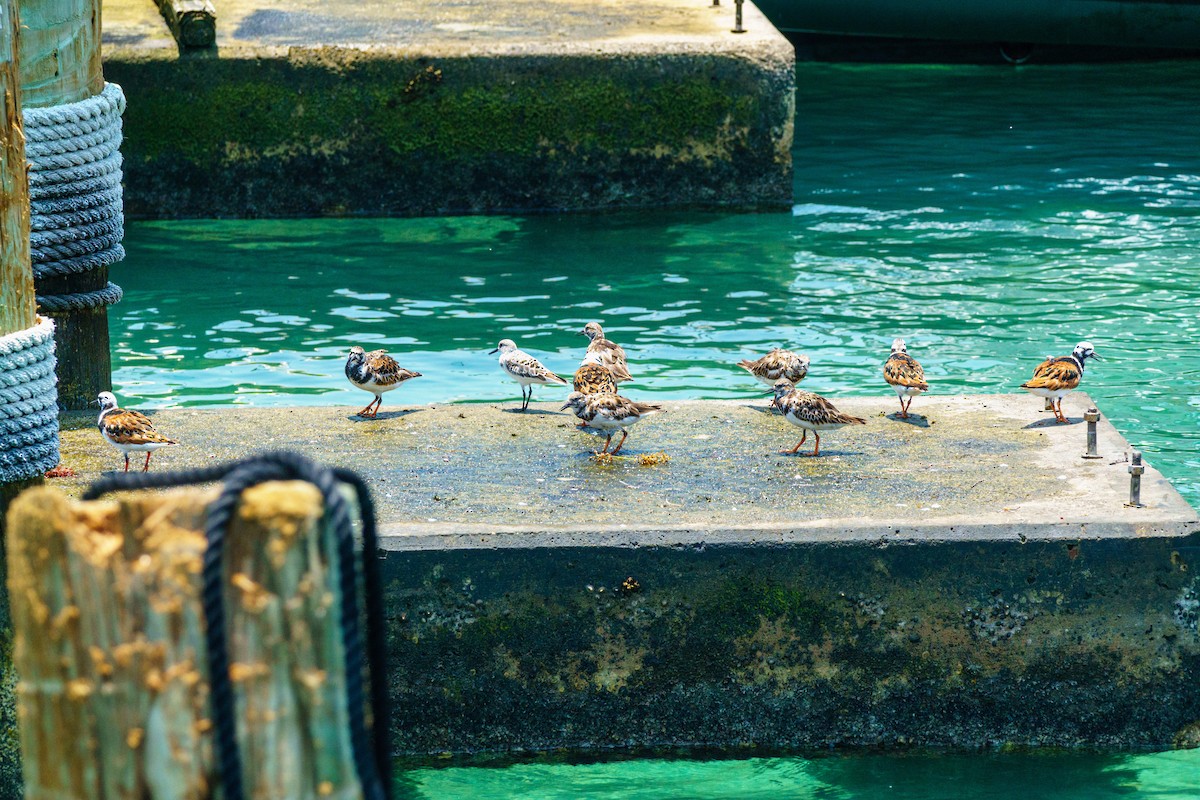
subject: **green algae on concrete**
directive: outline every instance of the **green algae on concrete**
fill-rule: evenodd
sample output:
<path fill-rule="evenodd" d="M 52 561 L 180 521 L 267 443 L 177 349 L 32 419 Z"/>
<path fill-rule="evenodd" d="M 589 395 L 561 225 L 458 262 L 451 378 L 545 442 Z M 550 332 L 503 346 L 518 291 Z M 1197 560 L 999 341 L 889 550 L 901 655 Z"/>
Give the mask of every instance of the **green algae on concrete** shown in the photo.
<path fill-rule="evenodd" d="M 1056 425 L 1031 396 L 924 397 L 911 422 L 896 420 L 889 398 L 839 398 L 838 407 L 869 422 L 823 436 L 822 458 L 780 455 L 797 441 L 798 430 L 765 410 L 765 400 L 664 402 L 668 413 L 641 421 L 613 464 L 590 457 L 597 442 L 550 402 L 517 414 L 511 405 L 394 406 L 374 421 L 357 420 L 351 408 L 179 410 L 154 413 L 156 424 L 185 443 L 155 456 L 155 470 L 205 465 L 263 448 L 289 448 L 360 472 L 374 489 L 382 524 L 398 753 L 698 745 L 728 747 L 941 746 L 970 748 L 1008 745 L 1164 747 L 1191 742 L 1200 719 L 1200 578 L 1200 518 L 1155 470 L 1147 469 L 1141 509 L 1126 509 L 1128 443 L 1104 420 L 1099 429 L 1100 460 L 1084 460 L 1086 396 L 1076 394 L 1063 405 L 1073 425 Z M 56 482 L 71 493 L 120 460 L 85 417 L 63 425 L 64 461 L 81 475 Z"/>
<path fill-rule="evenodd" d="M 123 0 L 105 5 L 105 74 L 124 88 L 130 102 L 125 116 L 126 213 L 138 217 L 351 214 L 427 214 L 525 209 L 593 209 L 645 206 L 787 207 L 790 203 L 794 73 L 791 46 L 748 4 L 748 35 L 728 32 L 729 9 L 645 0 L 615 4 L 563 0 L 480 6 L 443 2 L 415 4 L 342 3 L 336 20 L 302 0 L 264 9 L 251 2 L 223 4 L 216 50 L 182 55 L 142 5 Z"/>

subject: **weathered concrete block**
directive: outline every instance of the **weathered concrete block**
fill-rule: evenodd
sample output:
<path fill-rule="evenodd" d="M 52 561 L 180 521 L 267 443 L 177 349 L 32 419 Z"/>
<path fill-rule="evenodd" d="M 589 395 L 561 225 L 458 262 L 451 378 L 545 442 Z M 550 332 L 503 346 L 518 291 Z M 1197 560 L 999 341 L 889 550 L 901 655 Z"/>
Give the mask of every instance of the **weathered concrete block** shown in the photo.
<path fill-rule="evenodd" d="M 790 44 L 748 3 L 749 34 L 729 33 L 731 8 L 648 0 L 609 5 L 570 0 L 500 4 L 339 4 L 336 16 L 300 0 L 263 10 L 249 0 L 223 2 L 215 50 L 181 54 L 152 7 L 119 0 L 105 5 L 105 76 L 125 89 L 125 210 L 132 217 L 208 216 L 402 215 L 673 206 L 780 208 L 791 204 L 794 54 Z"/>
<path fill-rule="evenodd" d="M 358 470 L 374 489 L 385 539 L 398 750 L 406 753 L 666 745 L 767 746 L 1029 745 L 1163 747 L 1200 740 L 1199 518 L 1152 466 L 1143 477 L 1143 508 L 1127 509 L 1129 445 L 1105 419 L 1099 423 L 1099 460 L 1084 460 L 1086 395 L 1074 394 L 1063 405 L 1072 425 L 1057 425 L 1033 396 L 922 397 L 909 423 L 894 419 L 895 397 L 837 399 L 839 408 L 869 421 L 825 436 L 820 459 L 779 455 L 799 438 L 796 429 L 766 409 L 766 400 L 665 402 L 668 413 L 638 424 L 620 457 L 610 463 L 589 457 L 590 438 L 553 404 L 534 404 L 525 415 L 489 403 L 402 408 L 363 422 L 348 409 L 232 409 L 156 412 L 156 423 L 186 443 L 155 460 L 159 469 L 189 467 L 246 454 L 249 430 L 256 447 L 297 449 L 318 460 Z M 83 475 L 55 483 L 72 491 L 120 458 L 97 437 L 91 416 L 64 423 L 64 461 Z"/>
<path fill-rule="evenodd" d="M 396 748 L 410 753 L 696 745 L 726 747 L 936 746 L 970 748 L 1015 744 L 1044 746 L 1168 747 L 1177 742 L 1193 745 L 1200 716 L 1200 648 L 1195 627 L 1200 595 L 1194 576 L 1200 536 L 1184 537 L 966 540 L 920 535 L 877 541 L 704 543 L 704 538 L 662 546 L 481 549 L 389 552 Z"/>

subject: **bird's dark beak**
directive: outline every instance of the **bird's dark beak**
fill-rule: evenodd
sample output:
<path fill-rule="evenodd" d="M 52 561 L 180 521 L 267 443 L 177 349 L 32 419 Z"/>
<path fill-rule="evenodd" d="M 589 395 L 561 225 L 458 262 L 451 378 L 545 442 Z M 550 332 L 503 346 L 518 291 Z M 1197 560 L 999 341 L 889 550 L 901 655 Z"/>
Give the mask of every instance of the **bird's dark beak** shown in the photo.
<path fill-rule="evenodd" d="M 579 335 L 587 336 L 587 332 L 586 330 L 582 330 L 578 332 L 578 336 Z"/>
<path fill-rule="evenodd" d="M 1104 360 L 1098 354 L 1093 351 L 1090 356 L 1098 360 Z"/>
<path fill-rule="evenodd" d="M 571 403 L 568 403 L 563 405 L 560 409 L 560 411 L 564 411 L 571 407 Z"/>
<path fill-rule="evenodd" d="M 499 348 L 496 348 L 488 353 L 489 355 L 492 354 L 499 352 Z"/>

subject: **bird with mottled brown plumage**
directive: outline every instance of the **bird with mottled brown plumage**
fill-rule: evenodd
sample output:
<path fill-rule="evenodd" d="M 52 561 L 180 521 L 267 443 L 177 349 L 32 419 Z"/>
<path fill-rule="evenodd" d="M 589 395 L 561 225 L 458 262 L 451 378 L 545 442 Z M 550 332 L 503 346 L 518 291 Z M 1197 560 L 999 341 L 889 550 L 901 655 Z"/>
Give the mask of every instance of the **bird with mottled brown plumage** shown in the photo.
<path fill-rule="evenodd" d="M 592 357 L 596 362 L 610 369 L 614 378 L 618 383 L 633 380 L 628 368 L 626 353 L 621 346 L 606 338 L 600 323 L 590 321 L 580 333 L 588 337 L 590 341 L 586 352 L 586 356 Z"/>
<path fill-rule="evenodd" d="M 806 377 L 810 362 L 808 356 L 780 348 L 775 348 L 756 360 L 743 359 L 736 365 L 746 370 L 759 381 L 768 386 L 773 386 L 777 380 L 784 379 L 795 385 Z"/>
<path fill-rule="evenodd" d="M 902 338 L 895 338 L 891 347 L 891 353 L 883 367 L 883 378 L 897 393 L 901 407 L 899 417 L 905 419 L 909 416 L 908 411 L 913 397 L 928 390 L 929 386 L 925 380 L 922 366 L 908 354 L 905 342 Z M 908 398 L 907 404 L 904 398 Z"/>
<path fill-rule="evenodd" d="M 147 471 L 153 451 L 165 447 L 178 445 L 179 441 L 168 438 L 157 431 L 149 418 L 139 412 L 119 408 L 115 396 L 110 392 L 100 392 L 96 400 L 101 409 L 98 421 L 98 426 L 103 438 L 121 452 L 124 457 L 124 470 L 128 473 L 130 452 L 146 452 L 143 471 Z"/>
<path fill-rule="evenodd" d="M 867 424 L 865 419 L 845 414 L 837 410 L 829 400 L 812 392 L 798 390 L 788 380 L 780 379 L 773 385 L 774 397 L 773 405 L 777 407 L 787 421 L 803 429 L 804 433 L 799 443 L 793 449 L 780 451 L 783 454 L 795 454 L 804 443 L 810 431 L 815 435 L 816 441 L 813 452 L 800 455 L 819 456 L 820 432 L 835 430 L 850 424 Z"/>
<path fill-rule="evenodd" d="M 571 409 L 588 427 L 602 431 L 608 436 L 602 453 L 607 453 L 612 437 L 619 429 L 623 435 L 616 448 L 610 452 L 614 455 L 619 452 L 628 436 L 628 428 L 635 424 L 648 415 L 664 412 L 660 404 L 636 402 L 614 393 L 597 394 L 588 396 L 574 391 L 567 399 L 561 410 Z"/>
<path fill-rule="evenodd" d="M 353 346 L 349 352 L 344 369 L 347 378 L 351 384 L 360 389 L 372 393 L 376 398 L 356 415 L 360 417 L 375 418 L 382 401 L 382 394 L 394 389 L 409 379 L 421 377 L 421 373 L 412 371 L 402 367 L 382 349 L 367 352 L 360 346 Z"/>
<path fill-rule="evenodd" d="M 1049 357 L 1035 368 L 1032 378 L 1019 386 L 1036 395 L 1050 400 L 1057 422 L 1062 423 L 1068 422 L 1061 409 L 1062 398 L 1079 386 L 1084 372 L 1084 364 L 1089 357 L 1102 360 L 1095 352 L 1092 344 L 1088 342 L 1079 342 L 1070 356 Z"/>

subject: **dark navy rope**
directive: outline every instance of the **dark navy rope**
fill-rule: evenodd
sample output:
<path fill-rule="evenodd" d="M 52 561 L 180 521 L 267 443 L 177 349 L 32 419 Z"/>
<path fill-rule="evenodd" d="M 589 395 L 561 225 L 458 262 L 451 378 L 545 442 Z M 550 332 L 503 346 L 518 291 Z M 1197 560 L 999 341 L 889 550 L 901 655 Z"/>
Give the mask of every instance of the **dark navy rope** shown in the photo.
<path fill-rule="evenodd" d="M 378 541 L 373 504 L 366 482 L 349 470 L 329 470 L 296 453 L 271 452 L 223 465 L 177 472 L 155 473 L 111 473 L 94 482 L 83 496 L 88 501 L 111 491 L 154 488 L 220 481 L 225 483 L 220 495 L 208 508 L 205 533 L 207 542 L 202 575 L 202 603 L 206 624 L 206 639 L 219 777 L 226 800 L 244 800 L 243 772 L 237 743 L 234 688 L 229 676 L 228 640 L 224 607 L 223 553 L 227 527 L 245 489 L 270 480 L 299 479 L 315 484 L 321 493 L 339 556 L 339 587 L 342 597 L 341 629 L 346 677 L 346 699 L 353 759 L 366 800 L 387 800 L 390 796 L 389 706 L 382 587 L 377 552 Z M 362 566 L 366 603 L 367 651 L 373 713 L 373 748 L 369 745 L 364 706 L 363 645 L 359 627 L 354 542 L 348 505 L 338 488 L 339 480 L 354 487 L 361 510 L 363 535 Z"/>

